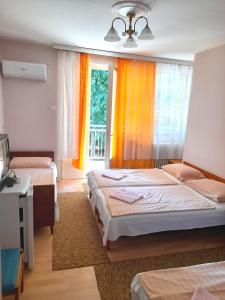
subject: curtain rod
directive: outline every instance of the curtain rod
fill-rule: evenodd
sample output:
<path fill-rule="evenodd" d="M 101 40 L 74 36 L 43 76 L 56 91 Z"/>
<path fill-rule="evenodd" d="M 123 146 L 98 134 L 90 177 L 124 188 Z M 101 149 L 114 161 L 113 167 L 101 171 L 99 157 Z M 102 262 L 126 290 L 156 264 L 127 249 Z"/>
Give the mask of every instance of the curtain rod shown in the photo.
<path fill-rule="evenodd" d="M 188 65 L 192 66 L 194 62 L 190 61 L 173 59 L 156 57 L 139 55 L 129 54 L 117 52 L 108 51 L 104 50 L 99 50 L 95 49 L 87 48 L 72 46 L 57 44 L 53 44 L 54 49 L 71 51 L 76 52 L 80 52 L 84 53 L 91 54 L 121 58 L 125 58 L 137 60 L 151 61 L 154 62 L 172 64 Z"/>

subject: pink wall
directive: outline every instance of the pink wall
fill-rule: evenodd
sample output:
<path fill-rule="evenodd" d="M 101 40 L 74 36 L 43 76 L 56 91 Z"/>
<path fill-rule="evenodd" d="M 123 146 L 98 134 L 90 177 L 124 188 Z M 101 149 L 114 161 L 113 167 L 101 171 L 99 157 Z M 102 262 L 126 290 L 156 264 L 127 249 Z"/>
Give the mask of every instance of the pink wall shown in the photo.
<path fill-rule="evenodd" d="M 3 108 L 3 97 L 2 84 L 2 80 L 1 71 L 0 74 L 0 133 L 4 132 L 4 123 Z M 0 42 L 0 62 L 1 60 L 1 40 Z"/>
<path fill-rule="evenodd" d="M 56 114 L 57 92 L 57 51 L 50 47 L 12 41 L 2 40 L 1 47 L 2 59 L 9 60 L 21 61 L 47 64 L 47 81 L 45 82 L 23 79 L 7 79 L 3 78 L 2 82 L 4 101 L 4 109 L 5 131 L 9 136 L 11 149 L 16 150 L 56 150 Z"/>
<path fill-rule="evenodd" d="M 224 178 L 225 178 L 225 45 L 220 47 L 197 54 L 195 60 L 194 65 L 192 89 L 190 102 L 186 136 L 183 159 L 206 170 Z"/>

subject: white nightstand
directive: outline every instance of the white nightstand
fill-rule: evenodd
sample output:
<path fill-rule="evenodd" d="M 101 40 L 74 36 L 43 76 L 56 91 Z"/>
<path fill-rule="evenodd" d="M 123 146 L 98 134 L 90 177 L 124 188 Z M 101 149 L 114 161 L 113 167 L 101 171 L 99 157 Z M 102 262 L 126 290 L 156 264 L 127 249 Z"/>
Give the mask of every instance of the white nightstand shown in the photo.
<path fill-rule="evenodd" d="M 34 265 L 34 248 L 33 225 L 33 191 L 30 176 L 20 176 L 20 183 L 16 184 L 12 187 L 9 188 L 5 187 L 0 193 L 0 210 L 1 214 L 0 223 L 0 239 L 2 248 L 22 248 L 24 251 L 24 260 L 28 265 L 29 269 L 32 269 Z"/>

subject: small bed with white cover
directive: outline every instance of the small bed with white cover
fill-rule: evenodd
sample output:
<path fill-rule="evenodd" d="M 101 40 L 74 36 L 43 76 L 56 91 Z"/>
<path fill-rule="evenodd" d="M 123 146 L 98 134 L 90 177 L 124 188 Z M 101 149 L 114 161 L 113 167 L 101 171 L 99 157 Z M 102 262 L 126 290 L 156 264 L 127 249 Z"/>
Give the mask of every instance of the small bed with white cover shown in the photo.
<path fill-rule="evenodd" d="M 131 285 L 131 300 L 175 300 L 225 300 L 225 261 L 222 262 L 210 263 L 185 267 L 151 271 L 137 274 L 133 279 Z"/>
<path fill-rule="evenodd" d="M 57 170 L 56 165 L 54 161 L 54 152 L 50 151 L 40 151 L 36 152 L 32 151 L 17 151 L 15 152 L 11 152 L 11 157 L 10 168 L 13 169 L 17 177 L 19 177 L 22 175 L 28 175 L 31 177 L 31 181 L 33 188 L 33 196 L 34 218 L 34 228 L 37 229 L 46 226 L 50 226 L 52 233 L 53 231 L 54 221 L 59 219 L 59 208 L 57 200 L 57 188 L 56 184 L 57 176 Z"/>

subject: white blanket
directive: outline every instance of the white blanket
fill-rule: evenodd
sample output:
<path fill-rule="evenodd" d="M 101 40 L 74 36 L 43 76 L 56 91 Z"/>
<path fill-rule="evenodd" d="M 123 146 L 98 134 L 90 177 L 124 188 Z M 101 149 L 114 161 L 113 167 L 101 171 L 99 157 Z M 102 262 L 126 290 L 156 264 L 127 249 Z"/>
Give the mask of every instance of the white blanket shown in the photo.
<path fill-rule="evenodd" d="M 195 193 L 190 189 L 183 185 L 178 185 L 176 186 L 163 186 L 151 188 L 145 187 L 127 187 L 126 191 L 134 194 L 138 194 L 142 197 L 134 203 L 126 203 L 116 199 L 115 199 L 110 196 L 122 191 L 123 189 L 119 187 L 105 188 L 102 189 L 108 204 L 109 210 L 112 217 L 136 214 L 167 212 L 184 211 L 196 210 L 215 209 L 215 204 L 211 201 L 207 199 L 200 196 L 199 194 Z"/>
<path fill-rule="evenodd" d="M 120 180 L 116 180 L 108 178 L 102 176 L 103 172 L 102 170 L 93 170 L 87 173 L 88 185 L 92 193 L 93 194 L 97 188 L 107 187 L 122 186 L 132 186 L 167 185 L 178 185 L 179 181 L 164 171 L 160 169 L 116 169 L 115 171 L 122 175 L 127 175 Z"/>
<path fill-rule="evenodd" d="M 173 300 L 177 299 L 182 300 L 191 300 L 191 299 L 196 288 L 200 286 L 205 288 L 214 296 L 221 300 L 225 300 L 225 262 L 218 262 L 214 263 L 211 263 L 187 267 L 152 271 L 141 273 L 136 275 L 132 283 L 132 300 L 136 299 L 141 300 L 151 299 L 164 300 Z"/>

